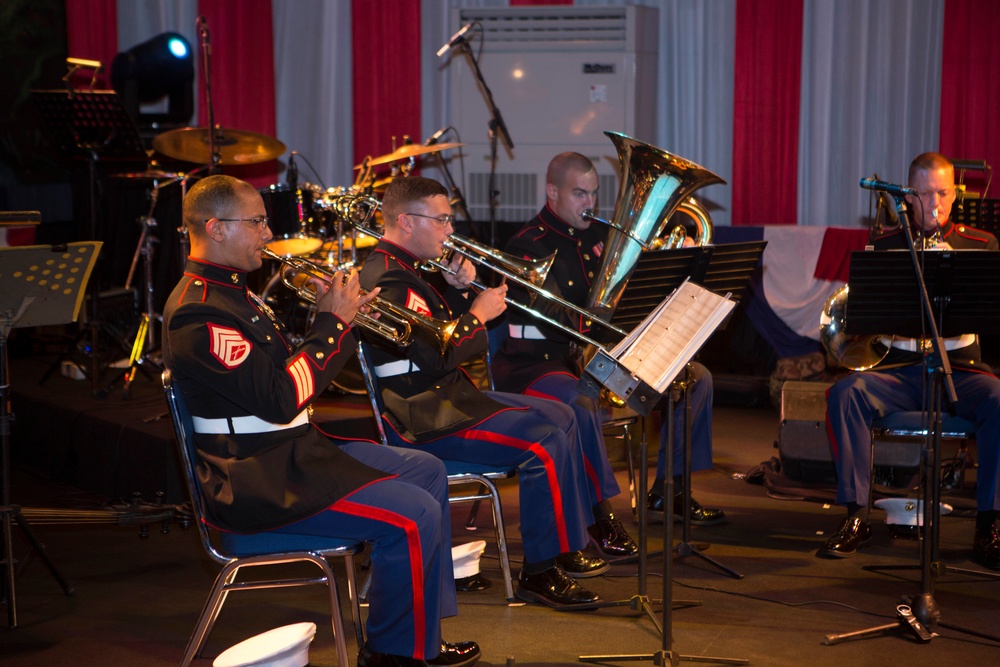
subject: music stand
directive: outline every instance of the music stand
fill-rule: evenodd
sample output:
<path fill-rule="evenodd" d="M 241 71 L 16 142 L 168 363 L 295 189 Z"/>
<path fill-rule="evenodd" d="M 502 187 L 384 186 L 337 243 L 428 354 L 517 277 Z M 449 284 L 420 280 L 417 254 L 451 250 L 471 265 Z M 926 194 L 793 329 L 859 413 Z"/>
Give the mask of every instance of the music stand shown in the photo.
<path fill-rule="evenodd" d="M 879 335 L 889 332 L 902 336 L 932 340 L 938 364 L 933 370 L 929 406 L 924 410 L 929 415 L 922 460 L 924 472 L 922 479 L 924 537 L 921 550 L 921 592 L 907 605 L 897 606 L 897 622 L 841 635 L 827 635 L 826 644 L 831 645 L 844 640 L 871 636 L 895 629 L 911 631 L 924 643 L 936 636 L 932 631 L 936 625 L 996 641 L 1000 638 L 940 622 L 940 611 L 933 597 L 935 577 L 948 571 L 961 572 L 987 578 L 1000 578 L 992 573 L 951 567 L 939 561 L 941 411 L 957 401 L 948 356 L 941 339 L 975 331 L 990 333 L 1000 331 L 1000 252 L 974 250 L 913 252 L 896 250 L 853 252 L 851 258 L 847 310 L 850 316 L 844 332 L 853 335 Z M 872 570 L 913 569 L 917 566 L 865 567 Z"/>
<path fill-rule="evenodd" d="M 585 374 L 623 399 L 642 416 L 647 415 L 673 387 L 677 378 L 700 348 L 730 313 L 735 304 L 728 296 L 720 296 L 686 280 L 622 341 L 609 351 L 601 349 L 585 368 Z M 663 647 L 657 654 L 580 656 L 579 660 L 585 662 L 600 662 L 624 660 L 652 660 L 659 665 L 677 665 L 681 659 L 727 664 L 749 664 L 746 659 L 680 655 L 673 651 L 671 618 L 672 596 L 671 558 L 664 558 L 662 627 L 657 624 Z M 673 456 L 667 455 L 665 489 L 673 497 Z M 672 544 L 673 520 L 665 517 L 663 524 L 663 536 L 665 548 Z M 672 434 L 672 407 L 668 407 L 669 441 Z M 684 391 L 686 401 L 689 382 Z M 645 519 L 640 512 L 640 522 Z"/>
<path fill-rule="evenodd" d="M 27 539 L 68 596 L 74 590 L 60 574 L 31 530 L 18 505 L 10 504 L 9 440 L 11 416 L 9 399 L 10 385 L 8 374 L 7 337 L 12 328 L 63 324 L 77 320 L 86 288 L 96 262 L 101 242 L 89 241 L 59 246 L 0 247 L 0 469 L 0 511 L 2 515 L 3 535 L 2 554 L 6 563 L 4 585 L 7 598 L 9 628 L 17 625 L 12 532 L 12 520 L 16 521 Z"/>
<path fill-rule="evenodd" d="M 96 241 L 99 237 L 97 203 L 97 162 L 102 157 L 146 159 L 138 131 L 116 91 L 87 91 L 71 90 L 31 90 L 30 94 L 44 122 L 54 134 L 61 149 L 72 154 L 85 156 L 88 161 L 90 212 L 90 239 Z M 100 280 L 94 280 L 90 286 L 91 314 L 87 323 L 91 340 L 91 354 L 89 375 L 94 396 L 99 395 L 100 368 L 99 357 L 99 332 L 101 327 L 99 307 Z M 85 328 L 67 349 L 74 350 Z M 51 373 L 51 369 L 42 378 L 43 383 Z"/>

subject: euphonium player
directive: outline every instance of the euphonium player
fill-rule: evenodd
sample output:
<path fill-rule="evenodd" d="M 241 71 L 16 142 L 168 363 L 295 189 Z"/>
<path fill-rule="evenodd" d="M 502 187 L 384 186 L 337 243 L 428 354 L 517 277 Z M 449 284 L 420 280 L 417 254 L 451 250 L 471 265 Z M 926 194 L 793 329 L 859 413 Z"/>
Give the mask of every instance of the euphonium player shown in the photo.
<path fill-rule="evenodd" d="M 383 297 L 439 320 L 460 322 L 445 349 L 417 335 L 406 353 L 373 340 L 371 366 L 380 388 L 388 437 L 393 444 L 434 454 L 446 459 L 518 468 L 524 561 L 517 588 L 518 598 L 563 607 L 592 603 L 599 597 L 578 584 L 573 577 L 597 576 L 610 567 L 604 559 L 588 557 L 581 552 L 588 543 L 587 527 L 594 523 L 577 425 L 572 409 L 558 402 L 523 395 L 479 390 L 458 365 L 485 352 L 488 344 L 486 323 L 504 312 L 506 287 L 488 288 L 476 295 L 468 290 L 476 275 L 475 265 L 456 254 L 446 265 L 451 272 L 429 274 L 420 270 L 423 262 L 441 257 L 453 223 L 447 190 L 435 180 L 413 176 L 393 179 L 381 199 L 385 231 L 360 273 L 364 289 L 380 288 Z"/>
<path fill-rule="evenodd" d="M 599 519 L 590 536 L 605 554 L 622 556 L 635 552 L 635 546 L 610 512 L 607 499 L 620 492 L 607 460 L 600 428 L 601 414 L 599 403 L 576 391 L 581 369 L 571 357 L 571 337 L 517 309 L 508 310 L 509 333 L 494 361 L 495 382 L 500 389 L 553 398 L 573 407 L 582 433 L 596 441 L 584 450 L 594 455 L 587 459 L 597 481 L 590 489 Z M 505 250 L 516 257 L 537 259 L 557 252 L 555 262 L 543 287 L 575 305 L 584 306 L 596 273 L 602 269 L 601 255 L 608 230 L 584 217 L 583 212 L 596 207 L 599 178 L 592 162 L 580 153 L 566 152 L 552 158 L 546 173 L 546 203 L 539 213 L 508 242 Z M 692 363 L 695 381 L 691 395 L 692 415 L 692 471 L 712 468 L 712 376 L 702 364 Z M 666 434 L 664 425 L 654 481 L 647 499 L 648 517 L 661 520 L 666 509 L 678 520 L 683 516 L 682 475 L 675 475 L 676 496 L 664 503 Z M 602 335 L 601 327 L 552 302 L 536 299 L 532 306 L 548 316 L 587 336 Z M 703 507 L 692 499 L 690 516 L 692 525 L 715 525 L 725 519 L 723 510 Z M 683 405 L 678 405 L 675 417 L 674 450 L 674 471 L 683 471 Z M 527 295 L 515 295 L 522 302 Z"/>
<path fill-rule="evenodd" d="M 846 507 L 848 517 L 818 551 L 819 557 L 852 557 L 858 548 L 871 540 L 872 533 L 867 511 L 871 480 L 871 424 L 874 419 L 895 412 L 924 410 L 923 400 L 925 351 L 921 341 L 895 337 L 887 357 L 874 369 L 849 375 L 828 389 L 826 421 L 838 477 L 836 503 Z M 952 377 L 958 398 L 954 413 L 975 423 L 979 462 L 977 474 L 977 515 L 972 558 L 992 569 L 1000 569 L 1000 537 L 994 524 L 1000 512 L 1000 489 L 997 482 L 1000 471 L 1000 380 L 982 363 L 978 339 L 974 334 L 943 339 L 953 371 Z M 998 249 L 997 239 L 991 234 L 951 222 L 950 215 L 956 196 L 953 164 L 939 153 L 924 153 L 915 158 L 909 168 L 908 185 L 918 193 L 906 196 L 912 215 L 913 239 L 936 238 L 933 249 Z M 893 230 L 874 240 L 874 247 L 879 250 L 908 247 L 902 230 Z"/>
<path fill-rule="evenodd" d="M 182 203 L 184 219 L 192 244 L 185 272 L 164 307 L 163 361 L 173 375 L 193 416 L 199 472 L 208 521 L 221 530 L 239 532 L 286 532 L 362 540 L 372 543 L 372 581 L 366 643 L 357 661 L 360 667 L 472 665 L 481 653 L 474 641 L 448 645 L 441 640 L 440 619 L 457 613 L 450 544 L 450 522 L 446 471 L 438 459 L 422 452 L 345 439 L 325 433 L 308 420 L 308 406 L 355 353 L 357 342 L 351 321 L 378 292 L 360 297 L 357 274 L 337 272 L 329 285 L 318 285 L 317 315 L 302 343 L 292 346 L 286 328 L 247 286 L 247 273 L 261 267 L 261 250 L 272 237 L 262 198 L 250 183 L 216 174 L 194 184 Z"/>

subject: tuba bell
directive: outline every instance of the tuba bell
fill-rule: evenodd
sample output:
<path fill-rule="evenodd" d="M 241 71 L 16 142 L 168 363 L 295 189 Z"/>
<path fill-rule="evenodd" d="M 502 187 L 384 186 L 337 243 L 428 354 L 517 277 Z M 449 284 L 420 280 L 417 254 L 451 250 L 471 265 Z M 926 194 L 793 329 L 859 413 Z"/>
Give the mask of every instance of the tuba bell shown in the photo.
<path fill-rule="evenodd" d="M 820 319 L 820 338 L 825 349 L 839 364 L 851 370 L 862 371 L 872 368 L 882 361 L 888 354 L 890 346 L 885 341 L 883 336 L 850 336 L 845 333 L 847 304 L 849 285 L 845 285 L 832 294 L 825 304 Z"/>
<path fill-rule="evenodd" d="M 611 227 L 604 249 L 601 271 L 589 290 L 587 308 L 598 316 L 609 320 L 624 290 L 627 278 L 642 251 L 654 248 L 670 217 L 683 206 L 685 213 L 692 214 L 694 210 L 689 197 L 696 190 L 707 185 L 725 182 L 720 176 L 690 161 L 620 133 L 604 132 L 616 146 L 621 166 L 620 187 L 612 217 L 607 223 Z M 692 216 L 701 221 L 705 232 L 700 235 L 707 244 L 711 238 L 711 227 L 707 212 L 698 205 L 700 210 Z"/>

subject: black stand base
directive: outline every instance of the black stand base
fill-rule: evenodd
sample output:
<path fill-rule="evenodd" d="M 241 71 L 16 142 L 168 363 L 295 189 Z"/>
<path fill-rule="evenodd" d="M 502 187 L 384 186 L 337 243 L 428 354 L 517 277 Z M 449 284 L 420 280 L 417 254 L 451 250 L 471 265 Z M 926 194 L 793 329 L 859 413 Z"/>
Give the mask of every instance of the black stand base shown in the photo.
<path fill-rule="evenodd" d="M 694 556 L 704 561 L 725 573 L 731 577 L 737 579 L 742 579 L 744 575 L 726 566 L 706 555 L 693 543 L 686 541 L 681 541 L 674 548 L 674 552 L 678 558 L 683 558 L 689 556 Z"/>
<path fill-rule="evenodd" d="M 43 545 L 35 536 L 21 513 L 20 507 L 15 505 L 0 507 L 2 518 L 3 535 L 2 554 L 4 560 L 5 568 L 4 579 L 2 583 L 3 600 L 8 606 L 8 626 L 13 629 L 17 626 L 15 575 L 15 559 L 13 553 L 13 525 L 15 521 L 34 550 L 39 556 L 53 577 L 62 588 L 66 595 L 70 595 L 75 591 L 72 587 L 56 568 L 54 563 L 49 557 Z"/>
<path fill-rule="evenodd" d="M 661 651 L 652 654 L 620 655 L 604 655 L 582 656 L 578 659 L 584 662 L 597 663 L 627 661 L 652 661 L 653 665 L 662 666 L 666 665 L 675 666 L 679 665 L 680 661 L 701 662 L 715 664 L 747 665 L 751 662 L 747 659 L 735 658 L 725 658 L 706 656 L 683 655 L 672 651 Z"/>

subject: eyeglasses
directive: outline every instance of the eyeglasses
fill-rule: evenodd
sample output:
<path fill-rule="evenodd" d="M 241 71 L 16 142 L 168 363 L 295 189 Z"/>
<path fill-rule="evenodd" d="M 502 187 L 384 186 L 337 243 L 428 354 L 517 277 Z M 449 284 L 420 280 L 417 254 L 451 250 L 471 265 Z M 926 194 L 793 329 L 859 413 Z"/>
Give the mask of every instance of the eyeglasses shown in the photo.
<path fill-rule="evenodd" d="M 918 191 L 917 194 L 920 199 L 928 201 L 935 195 L 937 195 L 939 199 L 945 199 L 951 196 L 955 195 L 956 190 L 954 187 L 936 191 Z"/>
<path fill-rule="evenodd" d="M 258 229 L 262 229 L 269 224 L 269 220 L 268 216 L 259 216 L 261 217 L 247 218 L 215 218 L 222 222 L 246 222 L 251 223 Z M 206 224 L 209 220 L 205 220 Z"/>
<path fill-rule="evenodd" d="M 406 213 L 405 215 L 424 218 L 436 221 L 439 227 L 443 228 L 454 223 L 455 219 L 454 215 L 449 214 L 437 217 L 413 213 Z"/>

